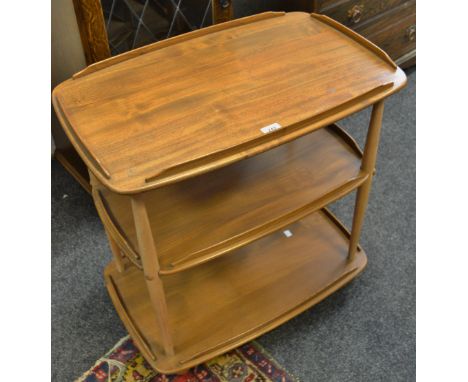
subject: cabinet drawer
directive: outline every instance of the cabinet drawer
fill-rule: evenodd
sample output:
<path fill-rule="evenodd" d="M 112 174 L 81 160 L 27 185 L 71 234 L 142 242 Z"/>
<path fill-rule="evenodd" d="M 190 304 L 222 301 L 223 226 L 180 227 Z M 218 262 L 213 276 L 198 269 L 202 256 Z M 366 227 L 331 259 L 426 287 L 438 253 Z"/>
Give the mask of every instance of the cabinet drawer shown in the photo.
<path fill-rule="evenodd" d="M 327 7 L 323 7 L 320 12 L 334 19 L 347 26 L 352 27 L 362 24 L 366 21 L 387 11 L 403 4 L 409 0 L 348 0 L 337 3 L 333 3 Z"/>
<path fill-rule="evenodd" d="M 381 15 L 372 22 L 359 27 L 353 28 L 359 33 L 377 45 L 385 51 L 395 60 L 405 54 L 416 48 L 416 1 L 409 1 Z"/>

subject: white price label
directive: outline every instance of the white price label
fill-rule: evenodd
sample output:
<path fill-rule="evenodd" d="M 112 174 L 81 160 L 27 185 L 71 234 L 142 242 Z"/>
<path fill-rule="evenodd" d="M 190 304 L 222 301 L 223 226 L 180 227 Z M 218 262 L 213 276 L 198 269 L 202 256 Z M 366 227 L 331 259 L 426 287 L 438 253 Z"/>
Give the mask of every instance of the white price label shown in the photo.
<path fill-rule="evenodd" d="M 282 126 L 278 123 L 274 123 L 267 126 L 261 128 L 260 130 L 263 134 L 267 134 L 277 130 L 281 128 Z"/>

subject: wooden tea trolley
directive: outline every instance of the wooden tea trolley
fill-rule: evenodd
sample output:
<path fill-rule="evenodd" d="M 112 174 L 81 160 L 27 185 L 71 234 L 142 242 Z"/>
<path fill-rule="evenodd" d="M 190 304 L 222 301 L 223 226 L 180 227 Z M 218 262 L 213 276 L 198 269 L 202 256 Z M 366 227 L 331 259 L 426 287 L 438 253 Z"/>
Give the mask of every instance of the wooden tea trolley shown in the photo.
<path fill-rule="evenodd" d="M 66 133 L 90 170 L 94 202 L 107 232 L 114 259 L 105 270 L 106 285 L 119 316 L 148 362 L 160 372 L 171 373 L 192 367 L 269 331 L 319 302 L 357 276 L 368 261 L 358 242 L 373 175 L 385 98 L 405 86 L 406 76 L 385 53 L 370 42 L 324 15 L 297 13 L 265 13 L 213 26 L 167 40 L 93 64 L 53 90 L 53 103 Z M 373 109 L 364 154 L 350 135 L 333 122 L 371 105 Z M 351 233 L 326 209 L 326 205 L 357 188 L 355 215 Z"/>

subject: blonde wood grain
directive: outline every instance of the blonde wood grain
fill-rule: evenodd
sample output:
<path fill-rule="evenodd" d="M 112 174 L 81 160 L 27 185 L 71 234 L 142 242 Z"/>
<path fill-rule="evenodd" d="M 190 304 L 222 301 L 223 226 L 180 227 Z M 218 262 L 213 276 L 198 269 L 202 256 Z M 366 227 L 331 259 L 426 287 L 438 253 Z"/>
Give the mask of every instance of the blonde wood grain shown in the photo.
<path fill-rule="evenodd" d="M 53 98 L 65 129 L 88 165 L 106 187 L 118 193 L 136 193 L 149 190 L 209 171 L 262 152 L 329 124 L 392 94 L 405 84 L 406 77 L 400 69 L 395 70 L 373 47 L 362 39 L 352 39 L 342 29 L 304 13 L 289 13 L 242 23 L 218 30 L 146 52 L 59 85 L 54 91 Z M 284 127 L 265 136 L 259 129 L 276 122 Z"/>

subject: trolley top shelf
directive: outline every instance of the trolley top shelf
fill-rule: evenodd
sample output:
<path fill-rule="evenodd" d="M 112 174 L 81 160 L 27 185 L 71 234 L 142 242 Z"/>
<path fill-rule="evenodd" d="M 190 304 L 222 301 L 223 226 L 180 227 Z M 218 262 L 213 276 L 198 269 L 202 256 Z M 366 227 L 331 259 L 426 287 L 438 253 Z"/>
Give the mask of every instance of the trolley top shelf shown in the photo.
<path fill-rule="evenodd" d="M 277 146 L 344 117 L 392 94 L 405 85 L 406 76 L 383 51 L 365 39 L 325 16 L 301 13 L 276 13 L 270 12 L 213 26 L 140 48 L 92 65 L 54 89 L 53 102 L 59 118 L 73 144 L 96 177 L 108 188 L 118 193 L 135 193 L 158 187 L 217 168 Z"/>

